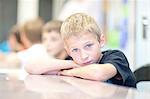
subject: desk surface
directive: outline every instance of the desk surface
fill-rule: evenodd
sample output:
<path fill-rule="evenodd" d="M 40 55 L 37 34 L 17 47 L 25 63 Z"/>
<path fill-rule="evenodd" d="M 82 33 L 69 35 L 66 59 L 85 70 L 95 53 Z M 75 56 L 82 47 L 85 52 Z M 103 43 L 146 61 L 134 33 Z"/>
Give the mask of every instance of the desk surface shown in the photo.
<path fill-rule="evenodd" d="M 144 99 L 149 99 L 150 95 L 150 93 L 147 93 L 139 92 L 136 90 L 131 88 L 127 88 L 113 85 L 100 82 L 93 81 L 80 79 L 81 78 L 67 77 L 63 76 L 45 75 L 29 75 L 23 80 L 12 79 L 7 76 L 7 74 L 1 73 L 0 76 L 0 98 L 3 99 L 142 99 L 144 96 Z"/>

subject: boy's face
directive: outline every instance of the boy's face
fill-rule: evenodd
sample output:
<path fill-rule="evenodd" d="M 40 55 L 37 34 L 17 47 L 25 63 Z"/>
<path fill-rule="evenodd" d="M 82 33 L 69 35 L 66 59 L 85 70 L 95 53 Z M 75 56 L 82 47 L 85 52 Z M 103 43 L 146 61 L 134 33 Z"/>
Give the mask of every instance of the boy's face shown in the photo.
<path fill-rule="evenodd" d="M 48 32 L 44 32 L 42 35 L 42 42 L 46 48 L 47 52 L 51 55 L 55 57 L 56 57 L 60 54 L 58 53 L 61 53 L 62 50 L 64 50 L 63 42 L 61 37 L 59 32 L 58 34 L 56 31 L 51 31 L 50 33 Z"/>
<path fill-rule="evenodd" d="M 100 42 L 97 40 L 96 35 L 95 35 L 91 33 L 88 32 L 84 33 L 78 36 L 72 36 L 68 39 L 65 42 L 65 47 L 68 53 L 73 59 L 76 63 L 82 66 L 90 64 L 97 63 L 99 60 L 101 56 L 101 52 L 100 48 L 102 47 L 104 43 L 104 39 L 103 35 L 101 35 L 100 40 Z"/>

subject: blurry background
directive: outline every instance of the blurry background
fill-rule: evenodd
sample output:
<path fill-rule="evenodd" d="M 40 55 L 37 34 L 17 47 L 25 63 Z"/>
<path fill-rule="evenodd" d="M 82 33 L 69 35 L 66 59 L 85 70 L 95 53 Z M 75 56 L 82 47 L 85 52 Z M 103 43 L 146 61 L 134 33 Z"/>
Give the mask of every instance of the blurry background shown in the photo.
<path fill-rule="evenodd" d="M 46 22 L 52 19 L 56 19 L 63 20 L 71 14 L 75 13 L 76 12 L 84 12 L 94 17 L 102 29 L 106 37 L 106 45 L 104 49 L 110 49 L 108 48 L 117 49 L 121 49 L 126 55 L 130 63 L 132 71 L 146 64 L 150 63 L 150 51 L 149 53 L 150 47 L 150 10 L 149 12 L 150 6 L 150 1 L 148 0 L 0 0 L 0 42 L 1 42 L 7 39 L 8 33 L 11 27 L 15 24 L 22 24 L 27 20 L 39 17 L 39 16 L 43 18 L 45 22 Z"/>

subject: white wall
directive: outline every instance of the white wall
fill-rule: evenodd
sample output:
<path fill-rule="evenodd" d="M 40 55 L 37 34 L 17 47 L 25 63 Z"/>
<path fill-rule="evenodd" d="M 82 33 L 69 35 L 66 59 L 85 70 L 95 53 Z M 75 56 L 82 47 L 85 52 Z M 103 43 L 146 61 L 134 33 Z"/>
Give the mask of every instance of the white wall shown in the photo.
<path fill-rule="evenodd" d="M 149 11 L 150 7 L 150 0 L 137 0 L 136 3 L 136 57 L 135 55 L 136 61 L 136 68 L 138 68 L 144 65 L 145 64 L 150 63 L 150 9 Z M 146 38 L 143 38 L 144 29 L 144 25 L 146 25 L 145 30 Z M 146 17 L 145 21 L 144 19 L 143 21 L 143 17 Z"/>
<path fill-rule="evenodd" d="M 18 0 L 18 6 L 17 11 L 18 9 L 17 17 L 18 15 L 17 19 L 17 23 L 20 24 L 21 24 L 27 20 L 32 19 L 38 17 L 39 11 L 39 0 Z"/>

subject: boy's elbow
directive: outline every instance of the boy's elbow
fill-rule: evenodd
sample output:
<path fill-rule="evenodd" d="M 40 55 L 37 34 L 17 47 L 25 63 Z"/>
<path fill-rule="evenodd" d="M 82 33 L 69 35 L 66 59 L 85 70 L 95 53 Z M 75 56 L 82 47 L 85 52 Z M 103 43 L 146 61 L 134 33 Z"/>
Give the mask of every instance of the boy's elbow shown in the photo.
<path fill-rule="evenodd" d="M 110 79 L 110 77 L 104 73 L 103 72 L 103 71 L 99 72 L 95 72 L 95 73 L 91 75 L 92 80 L 101 81 L 105 81 L 109 79 Z"/>
<path fill-rule="evenodd" d="M 108 65 L 112 67 L 110 68 L 111 67 L 107 68 L 106 67 L 104 68 L 98 69 L 100 70 L 96 69 L 93 73 L 93 78 L 98 81 L 106 81 L 111 78 L 115 76 L 117 73 L 117 71 L 115 67 L 111 65 L 110 64 Z M 107 67 L 108 67 L 108 66 L 107 65 Z"/>
<path fill-rule="evenodd" d="M 96 75 L 93 75 L 92 79 L 98 81 L 106 81 L 108 79 L 104 76 L 99 74 L 94 74 Z"/>
<path fill-rule="evenodd" d="M 25 67 L 26 72 L 28 72 L 30 74 L 42 74 L 37 68 L 33 68 L 33 66 L 27 65 Z"/>
<path fill-rule="evenodd" d="M 34 71 L 29 67 L 31 66 L 26 65 L 24 68 L 26 71 L 27 72 L 30 74 L 34 74 Z"/>

